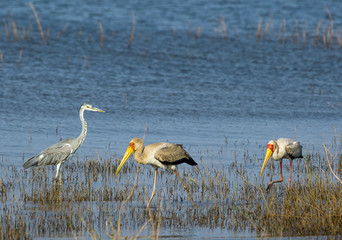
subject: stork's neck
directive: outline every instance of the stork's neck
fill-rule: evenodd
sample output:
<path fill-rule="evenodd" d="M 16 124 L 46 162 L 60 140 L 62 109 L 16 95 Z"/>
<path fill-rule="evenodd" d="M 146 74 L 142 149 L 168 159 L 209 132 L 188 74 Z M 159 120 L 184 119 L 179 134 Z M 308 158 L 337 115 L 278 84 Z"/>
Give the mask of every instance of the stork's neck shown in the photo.
<path fill-rule="evenodd" d="M 79 147 L 82 144 L 86 136 L 87 130 L 87 124 L 84 118 L 84 109 L 81 109 L 79 113 L 81 124 L 82 122 L 82 129 L 81 133 L 78 138 L 79 142 L 78 140 Z"/>
<path fill-rule="evenodd" d="M 142 156 L 143 152 L 143 147 L 140 147 L 136 149 L 134 153 L 134 160 L 139 163 L 144 164 L 146 164 L 145 161 L 144 161 Z"/>
<path fill-rule="evenodd" d="M 283 156 L 282 157 L 280 153 L 279 155 L 279 145 L 276 143 L 275 143 L 273 155 L 272 156 L 274 160 L 278 160 L 282 158 Z"/>

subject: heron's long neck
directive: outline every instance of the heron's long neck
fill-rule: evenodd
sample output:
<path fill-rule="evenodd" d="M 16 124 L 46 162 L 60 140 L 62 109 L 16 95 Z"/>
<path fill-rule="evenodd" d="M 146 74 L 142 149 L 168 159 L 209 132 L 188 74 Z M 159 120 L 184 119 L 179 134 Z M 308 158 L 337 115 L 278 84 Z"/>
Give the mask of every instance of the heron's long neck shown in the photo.
<path fill-rule="evenodd" d="M 146 164 L 145 161 L 144 161 L 142 156 L 143 152 L 143 147 L 139 147 L 141 148 L 136 149 L 134 153 L 134 157 L 135 161 L 142 164 Z"/>
<path fill-rule="evenodd" d="M 79 147 L 82 144 L 86 136 L 87 130 L 87 124 L 84 118 L 84 111 L 85 110 L 81 109 L 79 115 L 80 115 L 80 119 L 82 124 L 82 129 L 81 133 L 78 138 L 79 139 L 78 143 L 79 141 Z"/>

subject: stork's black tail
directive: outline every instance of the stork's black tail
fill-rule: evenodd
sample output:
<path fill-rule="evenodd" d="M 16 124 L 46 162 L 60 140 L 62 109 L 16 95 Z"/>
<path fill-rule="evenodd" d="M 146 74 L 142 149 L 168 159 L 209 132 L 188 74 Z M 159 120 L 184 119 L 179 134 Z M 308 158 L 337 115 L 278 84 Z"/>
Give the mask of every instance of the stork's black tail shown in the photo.
<path fill-rule="evenodd" d="M 190 165 L 192 166 L 199 165 L 191 158 L 188 159 L 187 158 L 185 162 Z"/>

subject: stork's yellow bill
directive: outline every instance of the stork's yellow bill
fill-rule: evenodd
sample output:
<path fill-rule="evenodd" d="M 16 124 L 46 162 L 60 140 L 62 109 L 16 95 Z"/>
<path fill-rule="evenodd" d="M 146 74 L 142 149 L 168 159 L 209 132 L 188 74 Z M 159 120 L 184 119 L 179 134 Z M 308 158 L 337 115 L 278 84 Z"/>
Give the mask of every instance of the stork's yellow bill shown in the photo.
<path fill-rule="evenodd" d="M 267 147 L 267 149 L 265 157 L 261 171 L 260 176 L 261 177 L 265 168 L 267 163 L 272 155 L 274 150 L 274 145 L 270 144 L 268 144 Z"/>
<path fill-rule="evenodd" d="M 130 144 L 127 149 L 119 165 L 115 174 L 116 177 L 122 167 L 125 163 L 127 160 L 131 155 L 134 151 L 133 145 L 132 147 L 131 144 Z"/>

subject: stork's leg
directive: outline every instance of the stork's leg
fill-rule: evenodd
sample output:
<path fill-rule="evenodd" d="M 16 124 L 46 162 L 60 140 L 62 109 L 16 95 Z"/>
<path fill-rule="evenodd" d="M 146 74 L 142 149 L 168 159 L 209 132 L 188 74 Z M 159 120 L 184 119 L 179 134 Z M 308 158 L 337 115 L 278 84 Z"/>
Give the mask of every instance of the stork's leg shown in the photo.
<path fill-rule="evenodd" d="M 290 171 L 289 184 L 288 188 L 290 188 L 291 182 L 291 178 L 292 164 L 292 160 L 290 160 Z"/>
<path fill-rule="evenodd" d="M 154 184 L 154 185 L 153 189 L 152 194 L 149 201 L 147 205 L 147 208 L 149 208 L 149 206 L 155 194 L 156 184 L 157 173 L 158 169 L 156 167 L 155 169 Z"/>
<path fill-rule="evenodd" d="M 178 177 L 182 183 L 184 188 L 186 191 L 193 206 L 195 206 L 195 205 L 191 196 L 187 188 L 187 186 L 178 173 L 177 170 L 174 171 L 175 173 Z"/>
<path fill-rule="evenodd" d="M 267 187 L 266 190 L 267 192 L 273 184 L 274 183 L 283 182 L 282 169 L 282 160 L 280 160 L 280 171 L 281 179 L 276 181 L 271 181 Z"/>

